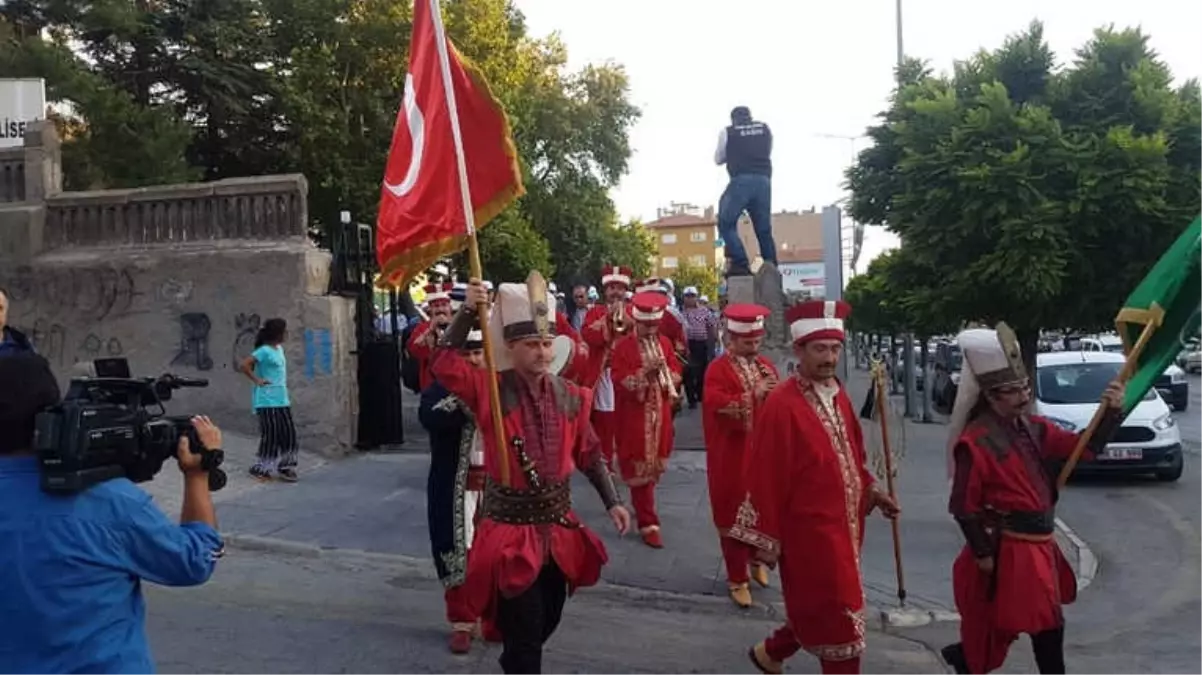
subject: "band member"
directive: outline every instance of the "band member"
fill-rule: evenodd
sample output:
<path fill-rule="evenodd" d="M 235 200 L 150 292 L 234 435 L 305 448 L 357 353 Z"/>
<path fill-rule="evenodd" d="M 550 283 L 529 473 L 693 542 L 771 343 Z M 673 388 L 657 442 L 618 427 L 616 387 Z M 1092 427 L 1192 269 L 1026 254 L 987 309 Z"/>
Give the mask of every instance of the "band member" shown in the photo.
<path fill-rule="evenodd" d="M 477 318 L 476 307 L 487 300 L 487 292 L 477 279 L 470 282 L 464 306 L 444 334 L 431 366 L 437 380 L 471 410 L 483 438 L 487 476 L 484 499 L 468 564 L 465 588 L 469 609 L 499 628 L 504 646 L 499 662 L 505 673 L 541 673 L 543 645 L 557 627 L 566 597 L 577 588 L 595 585 L 608 556 L 600 539 L 579 521 L 571 510 L 570 471 L 579 466 L 598 492 L 620 535 L 630 527 L 630 516 L 620 502 L 613 481 L 588 418 L 591 392 L 548 372 L 553 358 L 554 301 L 540 275 L 532 273 L 525 284 L 499 284 L 488 327 L 494 344 L 506 447 L 503 459 L 496 449 L 488 372 L 474 367 L 460 352 Z M 505 462 L 509 483 L 504 485 L 501 461 Z"/>
<path fill-rule="evenodd" d="M 683 324 L 676 314 L 670 311 L 666 311 L 659 328 L 660 333 L 669 339 L 673 350 L 686 364 L 688 361 L 688 348 Z M 664 281 L 656 277 L 652 277 L 642 281 L 635 289 L 635 293 L 649 292 L 663 295 L 666 301 L 670 301 L 669 291 Z"/>
<path fill-rule="evenodd" d="M 556 330 L 558 334 L 569 336 L 573 342 L 573 353 L 564 369 L 558 375 L 574 383 L 583 385 L 587 368 L 589 352 L 587 344 L 583 340 L 579 332 L 573 328 L 567 315 L 562 312 L 556 311 Z"/>
<path fill-rule="evenodd" d="M 953 565 L 954 596 L 960 617 L 961 642 L 942 649 L 943 658 L 959 673 L 987 673 L 1003 665 L 1011 644 L 1023 633 L 1029 634 L 1040 673 L 1065 673 L 1063 605 L 1075 601 L 1077 587 L 1073 572 L 1054 539 L 1057 470 L 1048 468 L 1068 458 L 1078 442 L 1078 434 L 1063 430 L 1047 419 L 1027 414 L 1032 390 L 1013 331 L 1001 323 L 996 330 L 977 328 L 964 331 L 956 338 L 964 358 L 950 425 L 949 449 L 954 459 L 954 477 L 949 509 L 963 532 L 967 543 Z M 1107 410 L 1087 450 L 1102 449 L 1120 423 L 1125 387 L 1116 380 L 1107 385 L 1101 399 Z M 1098 388 L 1114 373 L 1102 373 Z M 1054 375 L 1044 389 L 1057 386 Z"/>
<path fill-rule="evenodd" d="M 680 401 L 681 365 L 673 355 L 670 340 L 658 332 L 667 304 L 667 297 L 658 293 L 638 293 L 632 299 L 635 332 L 618 341 L 613 350 L 612 373 L 616 393 L 617 455 L 622 478 L 630 488 L 632 505 L 643 541 L 650 547 L 661 548 L 663 544 L 655 502 L 654 490 L 660 476 L 666 468 L 674 437 L 672 410 Z"/>
<path fill-rule="evenodd" d="M 752 560 L 753 548 L 729 536 L 729 530 L 735 523 L 737 511 L 747 491 L 744 475 L 744 463 L 756 413 L 769 393 L 778 382 L 778 373 L 772 362 L 758 353 L 765 333 L 764 320 L 770 313 L 767 308 L 757 305 L 740 304 L 727 306 L 724 316 L 727 332 L 731 337 L 731 348 L 711 364 L 706 373 L 702 406 L 709 494 L 713 519 L 718 530 L 731 599 L 740 607 L 751 607 L 752 601 L 748 581 L 753 577 L 762 588 L 769 584 L 768 570 L 761 562 Z"/>
<path fill-rule="evenodd" d="M 419 368 L 419 386 L 424 391 L 434 381 L 430 369 L 430 361 L 438 339 L 450 323 L 453 315 L 451 294 L 454 288 L 450 282 L 441 284 L 429 284 L 425 286 L 428 320 L 418 325 L 411 334 L 407 347 L 410 357 L 417 360 Z"/>
<path fill-rule="evenodd" d="M 798 366 L 797 375 L 773 389 L 758 412 L 745 468 L 748 495 L 738 510 L 730 536 L 756 547 L 756 556 L 770 564 L 779 563 L 787 623 L 749 651 L 752 662 L 764 673 L 782 673 L 784 661 L 802 648 L 819 658 L 823 673 L 858 673 L 864 642 L 865 619 L 860 557 L 865 516 L 879 506 L 888 518 L 897 516 L 897 504 L 885 493 L 877 490 L 865 463 L 866 457 L 861 428 L 849 397 L 835 375 L 845 338 L 843 323 L 851 308 L 844 302 L 811 301 L 786 310 Z"/>
<path fill-rule="evenodd" d="M 632 272 L 630 268 L 621 266 L 607 266 L 603 269 L 602 280 L 605 302 L 592 307 L 585 317 L 581 336 L 588 349 L 588 358 L 583 367 L 584 371 L 578 380 L 582 385 L 593 389 L 594 405 L 592 421 L 600 440 L 603 453 L 607 461 L 612 463 L 616 450 L 616 424 L 614 418 L 614 389 L 610 365 L 612 348 L 617 339 L 625 335 L 634 323 L 626 297 L 631 284 Z"/>
<path fill-rule="evenodd" d="M 469 652 L 478 617 L 469 610 L 464 590 L 467 567 L 467 555 L 474 533 L 475 516 L 481 499 L 484 481 L 484 458 L 480 435 L 473 416 L 460 399 L 450 393 L 436 380 L 420 394 L 419 420 L 430 436 L 431 458 L 427 484 L 427 512 L 431 544 L 437 573 L 445 588 L 446 615 L 451 625 L 450 651 L 461 654 Z M 482 333 L 477 329 L 469 333 L 460 353 L 473 367 L 484 368 Z"/>

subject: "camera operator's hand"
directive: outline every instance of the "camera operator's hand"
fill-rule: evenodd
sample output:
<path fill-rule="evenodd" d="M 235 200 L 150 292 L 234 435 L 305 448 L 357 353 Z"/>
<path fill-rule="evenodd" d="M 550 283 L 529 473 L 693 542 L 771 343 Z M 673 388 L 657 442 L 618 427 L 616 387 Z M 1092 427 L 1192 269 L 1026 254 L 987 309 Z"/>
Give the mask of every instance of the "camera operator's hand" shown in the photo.
<path fill-rule="evenodd" d="M 222 448 L 222 435 L 220 429 L 206 416 L 196 416 L 191 421 L 200 441 L 206 449 L 214 450 Z M 177 461 L 182 472 L 186 474 L 201 472 L 202 455 L 198 452 L 192 453 L 187 435 L 181 436 L 177 450 Z"/>

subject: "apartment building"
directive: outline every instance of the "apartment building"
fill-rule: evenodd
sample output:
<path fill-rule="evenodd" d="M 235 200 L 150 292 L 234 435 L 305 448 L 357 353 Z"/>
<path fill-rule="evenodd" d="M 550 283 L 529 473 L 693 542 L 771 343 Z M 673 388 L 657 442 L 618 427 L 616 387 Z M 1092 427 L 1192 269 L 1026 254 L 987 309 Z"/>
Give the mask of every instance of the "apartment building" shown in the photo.
<path fill-rule="evenodd" d="M 657 219 L 644 225 L 654 235 L 657 252 L 654 266 L 657 276 L 671 278 L 683 262 L 698 266 L 721 264 L 723 260 L 723 250 L 718 241 L 716 216 L 713 207 L 703 209 L 695 205 L 679 203 L 672 203 L 669 207 L 657 209 Z"/>

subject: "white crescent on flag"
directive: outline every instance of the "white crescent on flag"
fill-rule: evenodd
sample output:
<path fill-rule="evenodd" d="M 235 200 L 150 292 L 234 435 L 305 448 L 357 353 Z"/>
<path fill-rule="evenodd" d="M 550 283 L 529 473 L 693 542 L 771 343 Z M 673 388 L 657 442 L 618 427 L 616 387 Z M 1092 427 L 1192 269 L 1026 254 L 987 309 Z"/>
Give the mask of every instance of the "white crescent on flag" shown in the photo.
<path fill-rule="evenodd" d="M 384 187 L 396 197 L 402 197 L 412 190 L 418 180 L 422 162 L 425 137 L 424 132 L 424 118 L 421 110 L 417 102 L 412 73 L 406 75 L 403 103 L 405 117 L 412 144 L 410 162 L 405 176 L 402 183 L 394 185 L 384 181 Z"/>

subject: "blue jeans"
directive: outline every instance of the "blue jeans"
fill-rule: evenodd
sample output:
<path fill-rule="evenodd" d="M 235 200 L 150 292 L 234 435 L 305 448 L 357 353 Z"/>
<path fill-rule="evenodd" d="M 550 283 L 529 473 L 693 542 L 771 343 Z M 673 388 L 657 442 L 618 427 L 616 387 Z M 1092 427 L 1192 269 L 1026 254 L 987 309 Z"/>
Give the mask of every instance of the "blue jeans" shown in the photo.
<path fill-rule="evenodd" d="M 776 247 L 772 236 L 771 217 L 771 180 L 768 176 L 753 174 L 740 174 L 732 177 L 720 200 L 718 218 L 719 235 L 724 241 L 726 257 L 730 262 L 730 270 L 749 269 L 750 265 L 746 251 L 738 235 L 737 222 L 745 210 L 751 219 L 763 261 L 777 264 Z"/>

